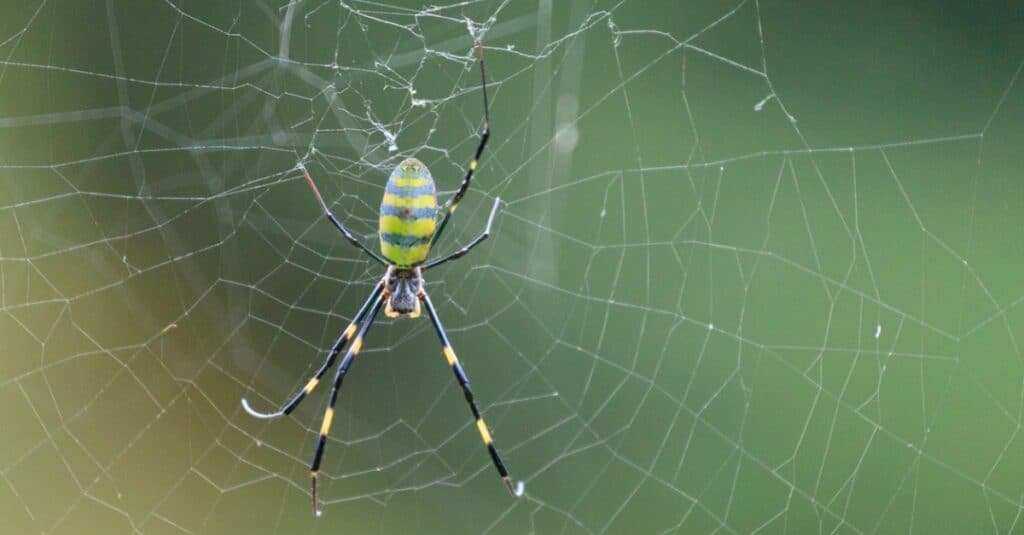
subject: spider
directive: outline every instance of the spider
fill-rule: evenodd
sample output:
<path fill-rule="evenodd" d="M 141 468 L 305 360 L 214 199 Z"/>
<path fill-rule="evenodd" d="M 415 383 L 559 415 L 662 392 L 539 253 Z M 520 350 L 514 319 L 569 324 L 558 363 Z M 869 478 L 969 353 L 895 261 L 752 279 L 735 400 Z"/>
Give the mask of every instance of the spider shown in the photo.
<path fill-rule="evenodd" d="M 241 401 L 246 412 L 256 418 L 271 419 L 290 414 L 315 388 L 347 343 L 352 341 L 336 372 L 311 465 L 311 492 L 314 514 L 318 517 L 317 482 L 319 469 L 334 414 L 334 406 L 344 378 L 354 358 L 362 348 L 365 336 L 383 304 L 388 317 L 420 317 L 422 303 L 440 340 L 443 353 L 463 392 L 481 437 L 500 476 L 511 494 L 517 497 L 523 495 L 524 485 L 521 481 L 514 486 L 476 403 L 466 375 L 456 356 L 436 311 L 424 287 L 423 272 L 463 256 L 489 236 L 500 199 L 496 197 L 483 232 L 464 247 L 447 256 L 427 261 L 427 255 L 440 236 L 468 188 L 490 134 L 487 92 L 482 46 L 477 42 L 476 47 L 481 76 L 484 105 L 484 125 L 475 154 L 457 191 L 446 206 L 438 207 L 434 182 L 428 168 L 415 158 L 406 159 L 395 168 L 387 183 L 380 210 L 379 229 L 381 254 L 377 254 L 359 241 L 331 212 L 306 168 L 300 165 L 304 177 L 328 219 L 348 241 L 387 270 L 349 325 L 333 346 L 319 370 L 289 402 L 276 412 L 264 413 L 254 410 L 244 397 Z M 445 213 L 438 224 L 437 217 L 442 209 Z"/>

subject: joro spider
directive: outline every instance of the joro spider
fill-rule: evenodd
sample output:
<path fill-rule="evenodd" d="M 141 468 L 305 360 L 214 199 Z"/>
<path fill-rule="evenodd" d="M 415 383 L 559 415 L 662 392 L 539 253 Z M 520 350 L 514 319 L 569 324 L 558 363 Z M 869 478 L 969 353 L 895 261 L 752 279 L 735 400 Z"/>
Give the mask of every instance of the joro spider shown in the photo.
<path fill-rule="evenodd" d="M 445 207 L 438 207 L 435 184 L 427 167 L 415 158 L 406 159 L 394 169 L 387 183 L 381 206 L 379 225 L 381 254 L 377 254 L 363 244 L 334 216 L 305 167 L 301 166 L 303 174 L 327 218 L 347 240 L 381 265 L 386 267 L 386 271 L 352 321 L 333 346 L 319 370 L 289 402 L 276 412 L 264 413 L 253 410 L 245 397 L 241 400 L 244 410 L 255 418 L 271 419 L 290 414 L 308 394 L 313 391 L 345 345 L 352 340 L 336 372 L 323 420 L 315 453 L 310 465 L 313 511 L 318 517 L 317 482 L 319 469 L 334 414 L 334 406 L 344 378 L 354 358 L 362 348 L 364 339 L 382 305 L 386 302 L 385 313 L 388 317 L 420 317 L 422 302 L 441 342 L 444 355 L 464 393 L 477 428 L 495 466 L 510 493 L 517 497 L 522 495 L 524 484 L 520 481 L 514 486 L 476 403 L 466 375 L 454 352 L 436 311 L 424 287 L 423 272 L 463 256 L 489 236 L 500 199 L 496 198 L 482 233 L 462 248 L 447 256 L 426 261 L 427 255 L 440 236 L 468 188 L 490 134 L 487 92 L 482 45 L 476 44 L 480 69 L 484 107 L 484 125 L 475 154 L 456 193 Z M 443 218 L 437 224 L 437 216 L 440 209 L 445 211 Z"/>

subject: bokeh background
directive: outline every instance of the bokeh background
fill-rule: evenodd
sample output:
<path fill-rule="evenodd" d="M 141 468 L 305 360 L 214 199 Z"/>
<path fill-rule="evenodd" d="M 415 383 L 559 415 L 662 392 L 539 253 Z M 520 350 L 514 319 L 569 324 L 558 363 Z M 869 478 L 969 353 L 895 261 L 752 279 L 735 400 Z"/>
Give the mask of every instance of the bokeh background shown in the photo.
<path fill-rule="evenodd" d="M 1024 533 L 1024 304 L 1024 184 L 1024 17 L 1012 3 L 567 0 L 442 2 L 7 0 L 0 9 L 0 513 L 4 533 L 751 533 Z M 451 251 L 479 233 L 495 196 L 502 199 L 492 238 L 465 258 L 428 274 L 428 284 L 514 478 L 526 481 L 526 496 L 511 500 L 495 475 L 427 320 L 379 321 L 345 382 L 322 469 L 323 517 L 310 515 L 308 469 L 325 403 L 323 388 L 288 418 L 266 422 L 245 415 L 240 397 L 267 411 L 301 387 L 382 273 L 324 222 L 297 166 L 307 165 L 336 214 L 372 245 L 384 182 L 394 164 L 414 154 L 428 164 L 446 196 L 458 185 L 482 123 L 482 97 L 472 49 L 477 38 L 485 45 L 494 135 L 472 187 L 438 249 Z"/>

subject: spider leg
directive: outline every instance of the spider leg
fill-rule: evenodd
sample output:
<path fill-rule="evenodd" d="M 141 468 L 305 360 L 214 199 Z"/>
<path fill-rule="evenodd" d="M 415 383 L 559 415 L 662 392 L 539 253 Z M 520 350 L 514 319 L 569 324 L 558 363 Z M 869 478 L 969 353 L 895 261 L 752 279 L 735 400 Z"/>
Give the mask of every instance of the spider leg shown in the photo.
<path fill-rule="evenodd" d="M 337 370 L 329 397 L 329 403 L 324 415 L 318 441 L 313 459 L 310 466 L 311 474 L 312 501 L 314 514 L 319 516 L 320 512 L 317 506 L 317 481 L 319 469 L 325 447 L 328 434 L 333 420 L 335 403 L 344 378 L 352 361 L 362 348 L 364 338 L 381 307 L 383 300 L 380 292 L 375 292 L 376 296 L 368 314 Z"/>
<path fill-rule="evenodd" d="M 327 218 L 343 235 L 349 242 L 357 247 L 381 265 L 389 265 L 386 261 L 377 254 L 363 244 L 336 218 L 328 207 L 310 175 L 304 165 L 300 167 L 308 184 L 313 191 Z"/>
<path fill-rule="evenodd" d="M 448 256 L 433 260 L 425 264 L 421 269 L 426 270 L 459 258 L 466 254 L 477 245 L 489 237 L 494 218 L 500 202 L 500 198 L 496 198 L 491 211 L 485 228 L 482 233 L 472 240 L 469 244 L 449 255 Z"/>
<path fill-rule="evenodd" d="M 500 476 L 511 494 L 516 497 L 522 496 L 524 489 L 524 484 L 521 480 L 514 485 L 494 443 L 490 432 L 481 415 L 476 403 L 466 375 L 453 350 L 432 302 L 426 292 L 422 291 L 419 296 L 425 307 L 441 342 L 446 359 L 463 391 L 481 437 Z"/>
<path fill-rule="evenodd" d="M 449 219 L 456 209 L 458 204 L 468 189 L 473 175 L 478 165 L 481 156 L 490 136 L 489 116 L 487 90 L 482 45 L 478 42 L 476 46 L 478 54 L 484 104 L 484 125 L 475 154 L 469 165 L 459 188 L 447 205 L 446 213 L 437 228 L 430 242 L 431 246 L 438 240 L 448 223 Z"/>
<path fill-rule="evenodd" d="M 248 414 L 254 417 L 262 419 L 271 419 L 290 414 L 308 394 L 314 390 L 322 377 L 333 364 L 336 357 L 340 351 L 356 332 L 356 328 L 377 298 L 381 295 L 384 285 L 382 280 L 377 286 L 362 306 L 350 324 L 336 342 L 322 365 L 313 378 L 311 378 L 304 388 L 297 393 L 291 400 L 276 412 L 266 413 L 255 411 L 244 396 L 241 401 L 243 407 Z"/>

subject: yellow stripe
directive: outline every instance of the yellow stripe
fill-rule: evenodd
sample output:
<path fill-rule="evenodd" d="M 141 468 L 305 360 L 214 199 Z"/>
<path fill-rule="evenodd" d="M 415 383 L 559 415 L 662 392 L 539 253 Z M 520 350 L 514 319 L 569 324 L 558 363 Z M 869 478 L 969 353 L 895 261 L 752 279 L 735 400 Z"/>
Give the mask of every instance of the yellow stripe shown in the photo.
<path fill-rule="evenodd" d="M 328 408 L 325 413 L 325 414 L 320 434 L 324 436 L 328 434 L 333 418 L 334 412 L 334 408 Z"/>
<path fill-rule="evenodd" d="M 429 217 L 410 220 L 403 220 L 396 216 L 380 216 L 379 222 L 381 231 L 387 233 L 418 237 L 424 237 L 432 235 L 434 231 L 436 223 L 434 219 Z"/>
<path fill-rule="evenodd" d="M 391 194 L 385 193 L 383 197 L 383 204 L 400 207 L 420 208 L 436 206 L 436 198 L 432 195 L 424 195 L 416 197 L 401 197 Z"/>
<path fill-rule="evenodd" d="M 448 364 L 454 367 L 457 360 L 454 351 L 448 345 L 443 348 Z"/>
<path fill-rule="evenodd" d="M 314 377 L 308 383 L 304 390 L 307 395 L 312 392 L 317 385 L 319 381 L 320 380 Z"/>
<path fill-rule="evenodd" d="M 485 444 L 489 446 L 493 443 L 492 438 L 489 432 L 485 423 L 481 418 L 476 421 L 477 426 Z"/>
<path fill-rule="evenodd" d="M 351 338 L 355 332 L 356 330 L 356 323 L 351 323 L 345 332 L 345 338 Z"/>
<path fill-rule="evenodd" d="M 396 176 L 391 178 L 391 183 L 400 188 L 416 188 L 424 186 L 428 184 L 428 180 L 420 178 L 404 178 Z"/>
<path fill-rule="evenodd" d="M 477 160 L 474 159 L 470 164 L 470 170 L 476 170 L 478 164 Z"/>
<path fill-rule="evenodd" d="M 352 351 L 354 355 L 359 353 L 361 349 L 363 342 L 361 337 L 355 339 L 355 340 L 352 344 L 351 351 Z"/>
<path fill-rule="evenodd" d="M 400 266 L 408 266 L 422 262 L 426 257 L 430 247 L 429 243 L 414 247 L 406 248 L 390 244 L 382 241 L 381 246 L 381 250 L 385 258 Z"/>

